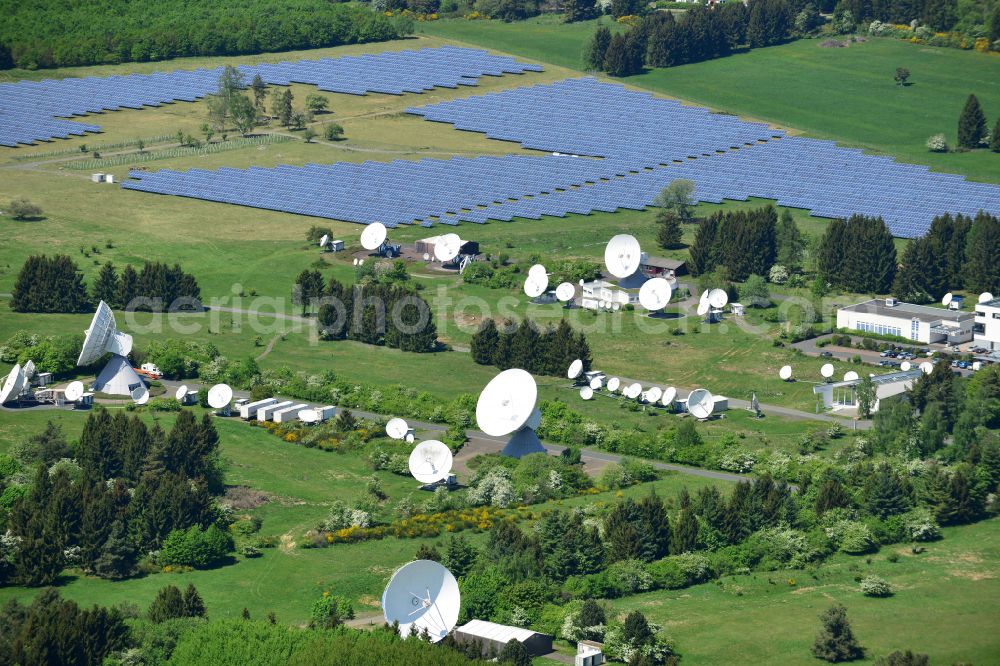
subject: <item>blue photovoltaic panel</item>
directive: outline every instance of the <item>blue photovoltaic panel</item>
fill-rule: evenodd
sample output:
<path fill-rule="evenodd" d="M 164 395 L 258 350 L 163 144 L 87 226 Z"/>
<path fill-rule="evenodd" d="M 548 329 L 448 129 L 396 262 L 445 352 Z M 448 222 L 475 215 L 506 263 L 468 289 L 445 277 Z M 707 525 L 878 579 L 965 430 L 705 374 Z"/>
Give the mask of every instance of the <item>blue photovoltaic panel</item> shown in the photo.
<path fill-rule="evenodd" d="M 924 234 L 933 216 L 945 212 L 973 215 L 981 209 L 1000 215 L 1000 186 L 970 182 L 959 176 L 929 172 L 929 168 L 839 147 L 833 142 L 791 137 L 766 126 L 585 78 L 476 96 L 408 110 L 425 118 L 553 154 L 548 155 L 468 158 L 240 169 L 134 172 L 126 188 L 364 223 L 379 220 L 390 226 L 499 220 L 646 208 L 665 185 L 681 177 L 695 182 L 697 199 L 708 202 L 755 197 L 774 199 L 781 205 L 810 209 L 818 217 L 845 217 L 857 213 L 882 217 L 896 236 L 912 237 Z"/>
<path fill-rule="evenodd" d="M 0 146 L 13 146 L 100 130 L 99 126 L 67 121 L 62 118 L 125 108 L 139 108 L 177 101 L 193 101 L 216 91 L 222 68 L 187 71 L 160 72 L 144 75 L 73 78 L 0 84 Z M 542 70 L 540 66 L 521 63 L 510 57 L 493 55 L 481 50 L 446 46 L 378 54 L 239 67 L 248 82 L 258 73 L 267 84 L 287 85 L 293 82 L 316 85 L 320 90 L 357 95 L 376 92 L 400 95 L 409 92 L 418 93 L 438 87 L 474 86 L 483 75 L 496 76 Z"/>

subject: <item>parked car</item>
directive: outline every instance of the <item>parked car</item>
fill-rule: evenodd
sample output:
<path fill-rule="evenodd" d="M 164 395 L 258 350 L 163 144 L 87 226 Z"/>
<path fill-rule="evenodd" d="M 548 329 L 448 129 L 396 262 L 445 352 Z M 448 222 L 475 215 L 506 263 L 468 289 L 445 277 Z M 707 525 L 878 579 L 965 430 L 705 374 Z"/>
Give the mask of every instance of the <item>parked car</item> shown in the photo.
<path fill-rule="evenodd" d="M 832 358 L 833 356 L 832 352 L 826 351 L 824 351 L 820 353 L 821 358 L 822 357 L 828 358 Z"/>

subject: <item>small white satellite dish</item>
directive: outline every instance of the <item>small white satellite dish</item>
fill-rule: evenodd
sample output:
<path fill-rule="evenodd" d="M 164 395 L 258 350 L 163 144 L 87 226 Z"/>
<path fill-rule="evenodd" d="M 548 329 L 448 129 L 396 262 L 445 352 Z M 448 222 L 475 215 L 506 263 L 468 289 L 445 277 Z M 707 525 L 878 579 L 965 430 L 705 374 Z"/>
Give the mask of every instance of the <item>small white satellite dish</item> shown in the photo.
<path fill-rule="evenodd" d="M 987 292 L 982 292 L 978 297 L 978 303 L 980 304 L 985 303 L 994 299 L 993 293 Z"/>
<path fill-rule="evenodd" d="M 854 371 L 847 371 L 844 376 L 844 381 L 853 381 L 859 379 L 859 374 Z"/>
<path fill-rule="evenodd" d="M 569 282 L 563 282 L 556 287 L 556 297 L 561 302 L 567 302 L 572 300 L 575 296 L 575 288 L 573 284 Z"/>
<path fill-rule="evenodd" d="M 617 377 L 612 377 L 607 384 L 607 389 L 611 392 L 617 392 L 619 389 L 621 384 L 621 380 Z"/>
<path fill-rule="evenodd" d="M 382 606 L 386 623 L 398 623 L 400 635 L 405 638 L 411 634 L 420 634 L 426 628 L 432 642 L 438 642 L 447 636 L 457 624 L 460 607 L 460 593 L 457 581 L 448 569 L 436 562 L 429 560 L 416 560 L 403 566 L 394 573 L 383 593 Z"/>
<path fill-rule="evenodd" d="M 10 400 L 19 396 L 25 382 L 23 371 L 19 364 L 15 364 L 8 375 L 0 392 L 0 404 L 3 404 Z"/>
<path fill-rule="evenodd" d="M 459 254 L 462 243 L 461 239 L 457 234 L 451 233 L 441 236 L 439 240 L 434 247 L 434 252 L 435 258 L 444 263 L 451 261 Z"/>
<path fill-rule="evenodd" d="M 621 309 L 621 304 L 617 302 L 615 302 L 611 304 L 611 308 L 613 312 L 617 312 Z"/>
<path fill-rule="evenodd" d="M 354 266 L 358 266 L 359 264 L 359 260 L 356 258 L 353 259 L 353 264 Z"/>
<path fill-rule="evenodd" d="M 900 366 L 900 370 L 905 372 L 910 370 L 912 366 L 910 362 L 908 361 L 903 361 Z"/>
<path fill-rule="evenodd" d="M 580 396 L 583 400 L 589 400 L 593 398 L 594 394 L 594 390 L 590 386 L 586 386 L 581 388 L 579 392 Z"/>
<path fill-rule="evenodd" d="M 319 246 L 323 248 L 326 248 L 328 244 L 329 240 L 329 235 L 324 234 L 321 238 L 319 242 Z"/>
<path fill-rule="evenodd" d="M 690 393 L 687 400 L 687 409 L 695 418 L 702 419 L 708 418 L 712 413 L 714 409 L 714 398 L 710 392 L 706 389 L 697 389 Z"/>
<path fill-rule="evenodd" d="M 543 274 L 538 276 L 537 274 L 533 276 L 529 275 L 525 281 L 523 287 L 524 293 L 531 298 L 537 297 L 544 293 L 548 285 L 548 276 Z"/>
<path fill-rule="evenodd" d="M 640 289 L 639 296 L 639 301 L 643 308 L 652 312 L 662 310 L 669 302 L 672 295 L 672 289 L 669 282 L 663 278 L 653 278 L 643 283 Z"/>
<path fill-rule="evenodd" d="M 570 365 L 567 372 L 567 377 L 570 379 L 575 379 L 581 375 L 583 368 L 583 363 L 581 359 L 575 359 Z"/>
<path fill-rule="evenodd" d="M 539 276 L 548 276 L 545 266 L 541 264 L 535 264 L 529 268 L 528 275 L 532 277 Z"/>
<path fill-rule="evenodd" d="M 428 253 L 424 253 L 423 256 L 423 260 L 426 261 L 430 261 L 431 257 L 432 256 Z"/>
<path fill-rule="evenodd" d="M 950 291 L 943 296 L 942 301 L 942 305 L 948 306 L 952 301 L 953 299 L 953 295 Z"/>
<path fill-rule="evenodd" d="M 826 363 L 821 367 L 820 372 L 823 378 L 829 378 L 833 376 L 834 372 L 834 366 L 830 363 Z"/>
<path fill-rule="evenodd" d="M 635 273 L 641 260 L 641 248 L 637 238 L 627 234 L 620 234 L 613 237 L 608 243 L 605 250 L 605 264 L 608 270 L 615 278 L 626 278 Z"/>
<path fill-rule="evenodd" d="M 641 384 L 637 383 L 633 383 L 626 388 L 623 392 L 625 396 L 630 399 L 637 399 L 642 392 L 642 388 Z"/>
<path fill-rule="evenodd" d="M 425 484 L 435 483 L 447 478 L 451 470 L 453 462 L 452 453 L 448 446 L 438 440 L 426 440 L 417 445 L 409 455 L 409 469 L 412 476 L 418 481 Z"/>
<path fill-rule="evenodd" d="M 413 434 L 412 433 L 408 433 L 405 437 L 406 442 L 411 444 L 415 442 L 415 438 Z"/>
<path fill-rule="evenodd" d="M 361 234 L 361 243 L 364 249 L 371 251 L 377 249 L 385 242 L 387 235 L 387 229 L 384 224 L 377 222 L 373 222 L 365 227 Z"/>
<path fill-rule="evenodd" d="M 789 381 L 792 377 L 793 371 L 792 366 L 786 365 L 779 369 L 779 378 L 785 381 Z"/>
<path fill-rule="evenodd" d="M 537 402 L 537 386 L 532 376 L 526 371 L 519 369 L 509 369 L 495 376 L 482 391 L 477 402 L 476 417 L 480 429 L 488 435 L 496 437 L 507 435 L 521 428 L 531 416 Z"/>
<path fill-rule="evenodd" d="M 702 316 L 706 315 L 710 309 L 710 304 L 706 301 L 704 301 L 699 303 L 697 310 L 697 315 Z"/>
<path fill-rule="evenodd" d="M 930 362 L 926 361 L 919 364 L 919 369 L 925 374 L 929 375 L 933 370 L 934 365 Z"/>
<path fill-rule="evenodd" d="M 723 308 L 728 302 L 728 294 L 725 290 L 716 288 L 710 291 L 708 297 L 708 302 L 712 308 L 719 309 Z"/>
<path fill-rule="evenodd" d="M 64 392 L 65 399 L 71 402 L 75 402 L 81 399 L 85 389 L 84 384 L 80 381 L 72 381 L 66 388 Z"/>
<path fill-rule="evenodd" d="M 397 440 L 403 440 L 405 437 L 409 429 L 408 423 L 403 418 L 392 418 L 387 424 L 385 428 L 386 434 L 391 438 Z"/>
<path fill-rule="evenodd" d="M 604 384 L 602 376 L 594 376 L 589 383 L 589 387 L 594 390 L 598 390 L 602 388 Z"/>
<path fill-rule="evenodd" d="M 221 409 L 229 405 L 233 397 L 233 392 L 230 386 L 226 384 L 217 384 L 208 391 L 207 401 L 210 406 L 215 409 Z"/>
<path fill-rule="evenodd" d="M 33 360 L 28 360 L 22 368 L 23 375 L 25 380 L 31 380 L 35 376 L 36 372 L 36 368 Z"/>
<path fill-rule="evenodd" d="M 668 387 L 663 393 L 660 401 L 662 406 L 669 407 L 673 403 L 676 398 L 677 393 L 676 388 L 672 387 Z"/>
<path fill-rule="evenodd" d="M 131 391 L 131 397 L 136 404 L 143 405 L 147 403 L 150 397 L 148 389 L 144 386 L 138 386 Z"/>
<path fill-rule="evenodd" d="M 608 307 L 608 302 L 603 300 L 602 299 L 599 303 L 599 308 L 602 309 L 607 309 Z"/>
<path fill-rule="evenodd" d="M 108 352 L 126 357 L 131 350 L 133 341 L 130 335 L 118 331 L 112 310 L 104 301 L 100 301 L 89 328 L 85 331 L 86 337 L 77 362 L 78 366 L 90 365 L 99 359 L 104 353 Z"/>
<path fill-rule="evenodd" d="M 659 387 L 654 386 L 646 391 L 645 396 L 646 401 L 650 403 L 654 403 L 658 402 L 661 398 L 663 394 L 663 390 Z"/>
<path fill-rule="evenodd" d="M 175 399 L 182 402 L 185 400 L 188 390 L 187 385 L 181 385 L 175 392 Z"/>

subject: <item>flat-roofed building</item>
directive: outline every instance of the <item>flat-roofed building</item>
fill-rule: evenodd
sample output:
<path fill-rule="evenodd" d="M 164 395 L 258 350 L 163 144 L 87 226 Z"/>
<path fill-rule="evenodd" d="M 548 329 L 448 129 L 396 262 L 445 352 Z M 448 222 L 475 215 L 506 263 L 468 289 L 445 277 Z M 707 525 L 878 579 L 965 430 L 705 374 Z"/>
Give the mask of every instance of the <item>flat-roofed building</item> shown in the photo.
<path fill-rule="evenodd" d="M 479 642 L 484 655 L 491 653 L 499 654 L 507 643 L 515 639 L 521 642 L 532 656 L 538 656 L 552 652 L 553 637 L 533 630 L 499 624 L 482 620 L 474 619 L 466 624 L 455 629 L 455 640 L 461 643 Z"/>
<path fill-rule="evenodd" d="M 875 391 L 875 402 L 872 408 L 872 412 L 878 412 L 881 401 L 892 399 L 905 393 L 921 375 L 922 371 L 918 369 L 910 370 L 878 375 L 871 378 Z M 857 388 L 863 379 L 859 379 L 821 384 L 813 387 L 814 394 L 821 396 L 824 407 L 833 410 L 857 407 Z"/>
<path fill-rule="evenodd" d="M 893 298 L 871 300 L 837 309 L 837 328 L 906 338 L 915 342 L 956 344 L 971 341 L 973 336 L 974 313 L 900 302 Z"/>
<path fill-rule="evenodd" d="M 973 330 L 974 341 L 983 347 L 993 350 L 1000 350 L 1000 298 L 996 298 L 976 305 L 975 310 Z"/>

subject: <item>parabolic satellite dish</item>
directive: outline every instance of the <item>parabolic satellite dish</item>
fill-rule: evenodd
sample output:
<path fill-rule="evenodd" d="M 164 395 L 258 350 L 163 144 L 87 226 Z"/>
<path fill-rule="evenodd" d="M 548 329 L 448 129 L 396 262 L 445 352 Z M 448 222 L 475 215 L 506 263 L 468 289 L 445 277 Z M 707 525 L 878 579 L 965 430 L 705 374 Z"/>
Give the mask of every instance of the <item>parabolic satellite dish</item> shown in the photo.
<path fill-rule="evenodd" d="M 708 418 L 712 413 L 714 409 L 714 398 L 710 392 L 706 389 L 697 389 L 690 393 L 687 400 L 687 409 L 695 418 L 702 419 Z"/>
<path fill-rule="evenodd" d="M 638 398 L 642 392 L 642 388 L 641 384 L 637 383 L 633 383 L 624 389 L 623 393 L 627 398 L 632 399 Z"/>
<path fill-rule="evenodd" d="M 614 277 L 625 278 L 635 273 L 641 260 L 641 248 L 637 238 L 627 234 L 620 234 L 613 237 L 607 244 L 605 252 L 605 264 L 608 270 Z"/>
<path fill-rule="evenodd" d="M 353 259 L 353 264 L 354 266 L 358 266 L 359 264 L 359 260 L 356 258 Z"/>
<path fill-rule="evenodd" d="M 131 397 L 136 404 L 143 405 L 147 403 L 150 397 L 148 389 L 144 386 L 138 386 L 131 391 Z"/>
<path fill-rule="evenodd" d="M 639 294 L 639 301 L 643 308 L 652 312 L 662 310 L 669 303 L 672 293 L 672 289 L 669 282 L 663 278 L 653 278 L 648 280 L 641 286 Z"/>
<path fill-rule="evenodd" d="M 710 309 L 710 305 L 707 301 L 703 301 L 698 304 L 697 310 L 697 315 L 702 316 L 706 315 Z"/>
<path fill-rule="evenodd" d="M 844 376 L 844 381 L 851 381 L 859 379 L 859 374 L 854 371 L 848 371 Z"/>
<path fill-rule="evenodd" d="M 647 402 L 651 403 L 655 403 L 659 401 L 663 394 L 663 390 L 659 387 L 654 386 L 647 390 L 645 394 L 645 398 Z"/>
<path fill-rule="evenodd" d="M 405 565 L 394 573 L 383 593 L 382 604 L 385 620 L 389 624 L 398 623 L 400 635 L 404 638 L 412 633 L 420 634 L 426 629 L 432 642 L 438 642 L 447 636 L 457 623 L 460 607 L 460 593 L 457 581 L 448 569 L 436 562 L 429 560 L 416 560 Z"/>
<path fill-rule="evenodd" d="M 701 294 L 699 299 L 699 303 L 708 303 L 709 299 L 710 290 L 705 289 Z"/>
<path fill-rule="evenodd" d="M 132 347 L 132 337 L 117 330 L 115 319 L 111 308 L 102 300 L 99 304 L 89 327 L 85 332 L 86 337 L 77 362 L 78 366 L 90 365 L 99 359 L 104 353 L 108 352 L 122 356 L 127 356 Z"/>
<path fill-rule="evenodd" d="M 674 401 L 677 393 L 676 388 L 672 387 L 668 387 L 664 392 L 662 397 L 660 401 L 663 406 L 667 407 L 671 405 Z"/>
<path fill-rule="evenodd" d="M 0 389 L 0 404 L 3 404 L 19 396 L 25 381 L 23 371 L 19 364 L 15 364 L 5 380 L 2 389 Z"/>
<path fill-rule="evenodd" d="M 233 392 L 230 386 L 226 384 L 217 384 L 212 387 L 208 393 L 207 399 L 210 406 L 215 409 L 221 409 L 229 405 L 233 397 Z"/>
<path fill-rule="evenodd" d="M 575 379 L 581 375 L 583 368 L 583 362 L 579 359 L 575 359 L 570 365 L 567 371 L 567 377 L 570 379 Z"/>
<path fill-rule="evenodd" d="M 942 305 L 948 306 L 952 301 L 953 299 L 953 295 L 950 291 L 943 296 L 942 301 Z"/>
<path fill-rule="evenodd" d="M 572 300 L 575 296 L 575 288 L 573 284 L 568 282 L 563 282 L 556 287 L 556 297 L 561 302 L 567 302 Z"/>
<path fill-rule="evenodd" d="M 377 222 L 373 222 L 365 227 L 361 234 L 361 243 L 364 249 L 371 251 L 377 249 L 385 242 L 387 235 L 387 229 L 384 224 Z"/>
<path fill-rule="evenodd" d="M 434 254 L 436 259 L 442 262 L 449 262 L 459 254 L 462 243 L 461 238 L 456 234 L 450 233 L 441 236 L 439 240 L 434 247 Z"/>
<path fill-rule="evenodd" d="M 409 455 L 409 469 L 412 476 L 418 481 L 425 484 L 430 484 L 446 479 L 450 473 L 453 462 L 452 453 L 448 446 L 438 440 L 426 440 L 417 445 Z"/>
<path fill-rule="evenodd" d="M 900 366 L 900 370 L 905 372 L 910 370 L 912 366 L 910 362 L 908 361 L 903 361 Z"/>
<path fill-rule="evenodd" d="M 978 297 L 978 303 L 981 304 L 993 300 L 993 294 L 989 292 L 982 292 Z"/>
<path fill-rule="evenodd" d="M 548 274 L 544 265 L 540 264 L 535 264 L 529 268 L 528 275 L 532 277 L 539 276 L 547 276 Z"/>
<path fill-rule="evenodd" d="M 537 399 L 537 387 L 533 378 L 528 372 L 520 369 L 510 369 L 500 373 L 490 381 L 480 394 L 476 409 L 476 420 L 481 430 L 491 436 L 497 437 L 510 434 L 522 427 L 532 415 Z"/>
<path fill-rule="evenodd" d="M 596 376 L 591 379 L 589 383 L 589 387 L 594 390 L 598 390 L 602 388 L 604 384 L 602 376 Z"/>
<path fill-rule="evenodd" d="M 716 288 L 710 291 L 708 297 L 708 301 L 711 307 L 715 309 L 722 309 L 728 302 L 728 294 L 725 290 Z"/>
<path fill-rule="evenodd" d="M 793 371 L 792 366 L 786 365 L 779 369 L 779 378 L 785 381 L 789 381 L 792 377 Z"/>
<path fill-rule="evenodd" d="M 607 389 L 611 392 L 616 392 L 620 389 L 621 380 L 616 377 L 612 377 L 607 383 Z"/>
<path fill-rule="evenodd" d="M 392 418 L 387 424 L 385 430 L 387 435 L 391 438 L 397 440 L 403 440 L 405 437 L 409 429 L 408 423 L 403 418 Z"/>
<path fill-rule="evenodd" d="M 181 385 L 175 392 L 175 399 L 179 401 L 183 401 L 186 397 L 188 390 L 187 385 Z"/>
<path fill-rule="evenodd" d="M 934 366 L 931 362 L 926 361 L 919 364 L 919 369 L 925 374 L 931 374 Z"/>
<path fill-rule="evenodd" d="M 539 297 L 546 289 L 548 285 L 548 275 L 544 274 L 529 275 L 525 281 L 523 287 L 524 293 L 531 298 Z"/>
<path fill-rule="evenodd" d="M 22 369 L 23 374 L 26 381 L 31 379 L 35 376 L 36 372 L 36 368 L 33 360 L 28 360 L 24 365 Z"/>
<path fill-rule="evenodd" d="M 834 372 L 834 367 L 831 363 L 826 363 L 821 367 L 820 372 L 823 378 L 829 378 L 833 376 Z"/>
<path fill-rule="evenodd" d="M 324 234 L 321 238 L 319 242 L 319 246 L 325 248 L 327 245 L 329 241 L 329 235 Z"/>
<path fill-rule="evenodd" d="M 593 398 L 594 394 L 593 390 L 590 386 L 586 386 L 581 388 L 579 393 L 581 398 L 584 400 L 589 400 Z"/>
<path fill-rule="evenodd" d="M 84 391 L 84 384 L 80 381 L 72 381 L 66 388 L 64 392 L 65 399 L 71 402 L 76 402 L 82 398 Z"/>

